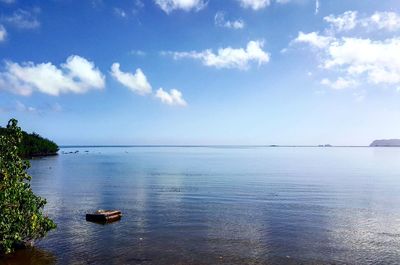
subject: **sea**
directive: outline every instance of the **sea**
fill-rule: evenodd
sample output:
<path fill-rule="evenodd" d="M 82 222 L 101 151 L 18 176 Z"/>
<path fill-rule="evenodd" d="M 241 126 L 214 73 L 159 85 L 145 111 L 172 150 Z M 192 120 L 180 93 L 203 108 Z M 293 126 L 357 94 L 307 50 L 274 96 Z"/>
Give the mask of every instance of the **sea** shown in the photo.
<path fill-rule="evenodd" d="M 400 264 L 400 148 L 338 147 L 278 147 L 256 146 L 115 146 L 111 147 L 63 147 L 57 156 L 33 159 L 28 173 L 32 176 L 31 187 L 35 193 L 47 199 L 44 213 L 57 223 L 57 228 L 35 243 L 35 247 L 21 250 L 0 259 L 1 264 L 218 264 Z M 122 220 L 113 223 L 101 224 L 85 221 L 85 215 L 100 209 L 122 210 Z"/>

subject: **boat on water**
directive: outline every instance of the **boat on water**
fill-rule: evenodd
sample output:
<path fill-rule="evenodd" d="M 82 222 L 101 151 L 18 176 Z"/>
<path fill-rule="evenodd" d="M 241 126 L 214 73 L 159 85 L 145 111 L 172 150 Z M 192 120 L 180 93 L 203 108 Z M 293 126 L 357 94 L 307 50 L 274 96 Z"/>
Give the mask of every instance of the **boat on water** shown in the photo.
<path fill-rule="evenodd" d="M 94 222 L 99 223 L 109 223 L 117 221 L 121 219 L 122 215 L 121 211 L 117 210 L 98 210 L 95 212 L 86 214 L 86 221 Z"/>

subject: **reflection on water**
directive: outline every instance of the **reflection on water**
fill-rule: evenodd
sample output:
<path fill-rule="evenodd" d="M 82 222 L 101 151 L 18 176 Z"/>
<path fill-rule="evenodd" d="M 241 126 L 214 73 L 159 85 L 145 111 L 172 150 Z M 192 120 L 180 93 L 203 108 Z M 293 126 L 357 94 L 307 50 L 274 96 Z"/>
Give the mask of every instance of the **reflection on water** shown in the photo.
<path fill-rule="evenodd" d="M 396 264 L 400 259 L 400 149 L 394 148 L 171 148 L 126 148 L 84 148 L 77 154 L 66 154 L 32 161 L 32 186 L 35 191 L 48 199 L 47 212 L 58 224 L 58 229 L 36 245 L 53 254 L 58 264 L 333 264 Z M 119 222 L 102 226 L 85 222 L 85 213 L 99 209 L 121 209 L 124 217 Z M 16 252 L 28 263 L 36 254 Z M 5 264 L 16 264 L 17 257 L 9 257 Z"/>
<path fill-rule="evenodd" d="M 0 265 L 52 265 L 56 264 L 57 259 L 53 254 L 43 249 L 37 248 L 27 248 L 19 250 L 12 254 L 2 257 L 0 255 Z"/>

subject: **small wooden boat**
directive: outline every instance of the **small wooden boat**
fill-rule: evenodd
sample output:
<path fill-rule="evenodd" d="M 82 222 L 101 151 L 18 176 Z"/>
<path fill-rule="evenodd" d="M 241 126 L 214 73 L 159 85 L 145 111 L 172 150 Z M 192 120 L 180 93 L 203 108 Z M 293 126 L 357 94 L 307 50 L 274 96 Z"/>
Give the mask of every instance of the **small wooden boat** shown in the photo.
<path fill-rule="evenodd" d="M 108 223 L 120 220 L 122 215 L 121 211 L 115 210 L 99 210 L 93 213 L 87 214 L 86 215 L 86 221 L 101 223 Z"/>

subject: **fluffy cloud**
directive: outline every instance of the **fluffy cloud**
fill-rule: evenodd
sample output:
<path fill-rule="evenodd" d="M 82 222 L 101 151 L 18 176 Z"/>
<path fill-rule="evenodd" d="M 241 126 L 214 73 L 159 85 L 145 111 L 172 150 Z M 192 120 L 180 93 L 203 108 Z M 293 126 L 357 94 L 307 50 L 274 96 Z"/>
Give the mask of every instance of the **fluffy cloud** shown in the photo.
<path fill-rule="evenodd" d="M 38 21 L 37 16 L 40 12 L 40 8 L 35 8 L 31 11 L 20 9 L 16 11 L 11 15 L 2 17 L 2 20 L 7 23 L 11 24 L 19 28 L 24 29 L 34 29 L 39 27 L 40 26 L 40 22 Z"/>
<path fill-rule="evenodd" d="M 26 96 L 30 95 L 35 91 L 55 96 L 64 93 L 84 93 L 92 89 L 102 89 L 105 85 L 105 78 L 95 65 L 91 62 L 80 56 L 73 55 L 68 57 L 65 63 L 58 67 L 49 62 L 47 63 L 34 64 L 33 62 L 26 62 L 21 64 L 9 61 L 5 62 L 4 72 L 0 72 L 0 89 L 8 90 L 17 94 Z"/>
<path fill-rule="evenodd" d="M 210 49 L 199 52 L 194 51 L 188 52 L 169 52 L 169 54 L 172 54 L 175 59 L 189 58 L 199 60 L 205 65 L 207 66 L 219 68 L 235 68 L 244 70 L 249 68 L 250 62 L 255 62 L 261 65 L 261 64 L 269 62 L 270 58 L 270 55 L 262 49 L 264 43 L 260 41 L 250 41 L 245 49 L 241 48 L 236 49 L 230 47 L 224 48 L 220 48 L 216 54 Z"/>
<path fill-rule="evenodd" d="M 119 82 L 123 85 L 139 95 L 143 95 L 148 94 L 152 92 L 152 88 L 148 81 L 146 77 L 140 68 L 138 68 L 134 74 L 126 72 L 122 72 L 120 69 L 120 64 L 118 63 L 114 63 L 111 67 L 111 75 Z"/>
<path fill-rule="evenodd" d="M 331 15 L 324 17 L 324 20 L 329 23 L 330 23 L 333 28 L 338 31 L 347 31 L 355 28 L 358 22 L 357 19 L 357 12 L 355 11 L 347 11 L 342 14 L 338 16 Z"/>
<path fill-rule="evenodd" d="M 373 41 L 369 39 L 353 38 L 343 38 L 332 43 L 327 51 L 327 57 L 324 62 L 324 68 L 329 69 L 337 69 L 351 76 L 363 77 L 365 76 L 368 82 L 375 84 L 400 84 L 400 37 L 379 41 Z"/>
<path fill-rule="evenodd" d="M 400 29 L 400 17 L 397 13 L 391 12 L 376 12 L 369 16 L 361 16 L 355 11 L 347 11 L 338 16 L 332 15 L 323 18 L 330 26 L 321 35 L 317 32 L 304 33 L 300 31 L 298 35 L 290 44 L 299 43 L 307 44 L 318 49 L 313 49 L 319 60 L 319 67 L 324 70 L 337 74 L 336 80 L 332 81 L 325 78 L 320 83 L 335 89 L 342 89 L 358 86 L 363 83 L 367 83 L 374 85 L 399 87 L 400 83 L 400 36 L 382 38 L 375 40 L 364 36 L 377 30 L 393 32 Z M 351 35 L 355 30 L 362 30 L 362 37 Z M 370 36 L 376 36 L 374 33 Z"/>
<path fill-rule="evenodd" d="M 323 80 L 322 84 L 329 86 L 336 89 L 340 89 L 355 86 L 359 83 L 364 82 L 376 85 L 392 85 L 396 86 L 400 85 L 400 37 L 396 37 L 383 40 L 372 40 L 368 38 L 344 37 L 332 37 L 322 36 L 314 33 L 302 34 L 308 36 L 313 36 L 306 38 L 299 38 L 304 41 L 298 41 L 299 37 L 294 40 L 296 42 L 303 42 L 308 43 L 316 47 L 321 48 L 318 52 L 318 57 L 321 61 L 320 67 L 323 69 L 336 72 L 345 76 L 340 77 L 335 81 Z"/>
<path fill-rule="evenodd" d="M 155 97 L 161 100 L 161 102 L 162 102 L 168 105 L 175 106 L 186 106 L 187 104 L 185 100 L 183 98 L 182 94 L 179 90 L 175 89 L 171 89 L 170 92 L 164 91 L 163 88 L 159 88 L 156 93 Z"/>
<path fill-rule="evenodd" d="M 203 0 L 155 0 L 155 2 L 164 12 L 169 13 L 175 10 L 176 10 L 180 9 L 185 11 L 189 11 L 193 10 L 198 11 L 202 9 L 206 6 L 206 2 Z"/>
<path fill-rule="evenodd" d="M 312 46 L 320 49 L 328 47 L 331 42 L 333 38 L 328 36 L 322 36 L 315 32 L 308 33 L 304 33 L 300 31 L 297 38 L 293 40 L 292 44 L 293 43 L 306 43 Z"/>
<path fill-rule="evenodd" d="M 120 71 L 120 63 L 114 63 L 111 67 L 111 75 L 120 83 L 134 92 L 140 95 L 144 95 L 152 93 L 152 88 L 142 70 L 139 67 L 134 74 Z M 172 89 L 168 92 L 160 88 L 156 92 L 154 96 L 159 99 L 162 103 L 173 106 L 186 106 L 187 104 L 183 97 L 181 92 L 176 89 Z"/>
<path fill-rule="evenodd" d="M 250 8 L 254 10 L 258 10 L 264 8 L 269 5 L 270 5 L 270 0 L 239 0 L 240 3 L 242 7 L 246 8 Z"/>
<path fill-rule="evenodd" d="M 376 12 L 370 16 L 361 16 L 355 11 L 347 11 L 342 14 L 337 16 L 331 15 L 324 17 L 324 20 L 330 24 L 332 29 L 337 32 L 341 32 L 348 31 L 352 30 L 358 27 L 366 29 L 370 31 L 373 30 L 380 30 L 395 31 L 400 29 L 400 17 L 397 13 L 393 12 Z"/>
<path fill-rule="evenodd" d="M 214 18 L 215 24 L 216 26 L 228 28 L 233 29 L 240 29 L 244 28 L 244 21 L 242 20 L 241 19 L 232 21 L 228 20 L 225 19 L 225 13 L 223 12 L 217 12 Z"/>
<path fill-rule="evenodd" d="M 262 9 L 270 5 L 272 1 L 273 0 L 238 0 L 240 4 L 243 8 L 250 8 L 254 10 L 257 10 Z M 276 3 L 281 4 L 286 4 L 292 1 L 293 0 L 275 0 Z"/>
<path fill-rule="evenodd" d="M 1 42 L 5 40 L 7 36 L 7 32 L 4 26 L 0 24 L 0 42 Z"/>
<path fill-rule="evenodd" d="M 375 12 L 369 19 L 369 23 L 366 23 L 376 27 L 379 29 L 385 29 L 391 31 L 399 30 L 400 28 L 400 17 L 397 13 L 391 12 Z"/>

